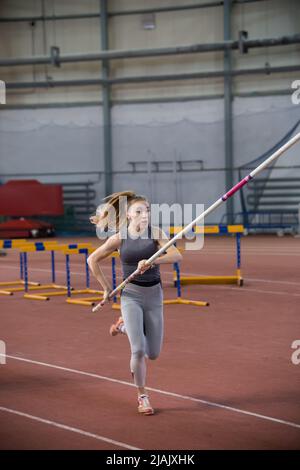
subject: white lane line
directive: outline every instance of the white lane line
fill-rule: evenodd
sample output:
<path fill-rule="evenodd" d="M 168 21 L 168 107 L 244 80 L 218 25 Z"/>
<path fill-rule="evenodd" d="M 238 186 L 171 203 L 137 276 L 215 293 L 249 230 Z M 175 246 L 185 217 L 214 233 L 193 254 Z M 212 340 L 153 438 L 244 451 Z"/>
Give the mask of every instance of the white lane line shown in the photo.
<path fill-rule="evenodd" d="M 300 429 L 300 424 L 256 413 L 251 412 L 219 403 L 209 401 L 192 397 L 158 389 L 149 387 L 146 388 L 149 390 L 164 395 L 206 405 L 213 407 L 224 409 L 230 411 L 241 414 L 255 417 L 261 419 L 280 424 Z M 81 375 L 87 376 L 106 381 L 124 385 L 132 387 L 135 387 L 135 385 L 131 383 L 124 381 L 96 374 L 74 369 L 67 368 L 47 363 L 37 361 L 15 356 L 7 355 L 4 357 L 37 365 L 48 367 L 56 369 Z"/>
<path fill-rule="evenodd" d="M 12 409 L 0 406 L 0 411 L 10 413 L 36 421 L 45 424 L 49 425 L 68 431 L 72 432 L 91 438 L 98 440 L 121 447 L 131 450 L 141 450 L 140 448 L 134 447 L 122 442 L 111 439 L 76 428 L 72 427 L 53 421 L 52 421 L 39 417 Z"/>

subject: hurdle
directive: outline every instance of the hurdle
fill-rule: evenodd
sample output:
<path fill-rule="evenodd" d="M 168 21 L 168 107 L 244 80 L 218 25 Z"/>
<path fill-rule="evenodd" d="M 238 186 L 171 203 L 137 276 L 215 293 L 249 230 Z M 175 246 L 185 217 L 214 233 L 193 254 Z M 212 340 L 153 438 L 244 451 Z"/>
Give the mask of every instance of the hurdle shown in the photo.
<path fill-rule="evenodd" d="M 31 296 L 27 297 L 28 291 L 37 290 L 44 290 L 44 288 L 66 290 L 66 286 L 57 285 L 55 282 L 55 251 L 59 251 L 65 245 L 59 245 L 57 241 L 33 242 L 26 240 L 17 240 L 17 243 L 11 245 L 20 252 L 20 271 L 21 281 L 13 282 L 9 284 L 5 283 L 5 290 L 0 291 L 1 295 L 12 295 L 16 292 L 26 291 L 24 298 L 35 298 Z M 51 254 L 51 278 L 52 282 L 51 284 L 43 285 L 39 282 L 33 282 L 28 280 L 28 252 L 49 251 Z M 64 292 L 52 292 L 51 295 L 64 295 Z M 42 296 L 40 299 L 37 295 L 36 300 L 45 300 Z"/>
<path fill-rule="evenodd" d="M 11 289 L 12 293 L 13 292 L 25 291 L 24 298 L 29 298 L 34 299 L 34 297 L 29 297 L 28 291 L 34 291 L 48 289 L 52 289 L 65 290 L 66 286 L 57 285 L 55 282 L 55 258 L 54 251 L 59 249 L 59 244 L 55 241 L 48 241 L 46 242 L 28 242 L 25 244 L 18 247 L 21 255 L 20 260 L 22 260 L 23 268 L 24 283 L 24 287 Z M 50 252 L 51 256 L 51 284 L 41 284 L 40 282 L 38 286 L 31 286 L 29 281 L 28 266 L 28 256 L 30 252 Z M 62 293 L 56 292 L 56 295 L 63 295 Z M 38 298 L 35 300 L 45 300 Z"/>
<path fill-rule="evenodd" d="M 216 225 L 212 226 L 196 226 L 193 230 L 195 234 L 208 234 L 220 236 L 225 235 L 235 235 L 236 245 L 236 275 L 212 276 L 197 275 L 191 276 L 180 276 L 180 281 L 181 285 L 196 284 L 236 284 L 239 286 L 243 286 L 243 280 L 241 272 L 241 237 L 244 231 L 243 225 Z M 170 233 L 174 235 L 182 230 L 182 227 L 171 227 Z M 178 281 L 178 274 L 175 268 L 174 270 L 174 285 L 176 288 Z"/>
<path fill-rule="evenodd" d="M 104 292 L 102 291 L 90 289 L 90 278 L 89 269 L 87 261 L 88 254 L 92 253 L 96 248 L 91 248 L 85 252 L 81 250 L 81 253 L 85 253 L 85 260 L 86 282 L 86 289 L 75 291 L 69 292 L 66 302 L 70 304 L 86 306 L 94 306 L 96 302 L 102 301 Z M 68 250 L 65 252 L 66 256 L 66 263 L 67 281 L 67 285 L 70 286 L 70 277 L 71 273 L 70 268 L 70 260 L 69 256 L 75 252 Z M 114 252 L 111 256 L 112 262 L 112 283 L 114 287 L 116 283 L 115 258 L 119 256 L 118 252 Z M 97 294 L 99 295 L 73 299 L 72 300 L 71 296 L 76 293 L 85 294 Z M 111 307 L 116 308 L 116 298 L 115 296 L 113 306 Z"/>
<path fill-rule="evenodd" d="M 24 290 L 25 281 L 24 280 L 24 269 L 23 256 L 21 252 L 19 254 L 20 276 L 19 280 L 11 281 L 4 281 L 0 282 L 0 287 L 4 287 L 4 289 L 0 290 L 0 295 L 13 295 L 13 290 L 18 286 L 22 286 L 20 290 Z M 17 249 L 27 243 L 27 239 L 5 239 L 0 241 L 0 248 L 5 250 L 10 249 Z M 31 281 L 32 282 L 28 282 L 28 286 L 40 286 L 40 283 Z"/>
<path fill-rule="evenodd" d="M 69 295 L 69 292 L 74 290 L 73 289 L 70 284 L 64 285 L 56 285 L 55 262 L 55 253 L 60 252 L 64 254 L 69 250 L 69 252 L 78 252 L 81 250 L 86 250 L 91 249 L 91 243 L 67 244 L 51 244 L 51 242 L 46 242 L 36 246 L 35 250 L 32 246 L 28 248 L 26 247 L 25 253 L 32 251 L 50 251 L 51 255 L 51 284 L 42 285 L 37 289 L 30 289 L 33 290 L 37 290 L 54 289 L 54 291 L 46 292 L 41 292 L 37 294 L 33 294 L 26 292 L 24 295 L 24 299 L 47 301 L 52 297 Z M 27 255 L 25 257 L 25 279 L 28 279 L 28 275 L 26 274 L 27 268 Z M 76 291 L 76 293 L 82 293 L 80 292 Z M 68 275 L 67 280 L 68 282 Z"/>
<path fill-rule="evenodd" d="M 92 289 L 90 287 L 90 277 L 88 263 L 87 264 L 88 255 L 93 252 L 97 248 L 91 247 L 87 248 L 67 249 L 62 251 L 65 255 L 66 265 L 67 287 L 67 297 L 66 302 L 69 304 L 79 305 L 86 306 L 93 306 L 95 302 L 103 300 L 103 291 Z M 71 290 L 71 277 L 70 260 L 70 256 L 75 254 L 84 254 L 85 265 L 86 279 L 86 288 L 84 289 Z M 81 298 L 72 299 L 72 295 L 78 295 L 79 294 L 97 294 L 97 295 Z"/>

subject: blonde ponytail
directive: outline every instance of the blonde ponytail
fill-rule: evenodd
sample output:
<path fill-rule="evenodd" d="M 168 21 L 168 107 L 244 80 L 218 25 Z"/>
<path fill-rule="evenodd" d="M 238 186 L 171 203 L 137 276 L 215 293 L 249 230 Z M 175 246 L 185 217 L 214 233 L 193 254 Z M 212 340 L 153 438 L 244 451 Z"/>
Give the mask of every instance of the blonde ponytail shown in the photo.
<path fill-rule="evenodd" d="M 120 198 L 127 198 L 127 209 L 133 202 L 140 201 L 147 201 L 146 197 L 141 195 L 137 195 L 134 191 L 130 190 L 117 192 L 103 198 L 103 203 L 97 209 L 96 214 L 90 217 L 90 222 L 100 227 L 103 231 L 107 231 L 111 224 L 110 216 L 112 211 L 115 219 L 116 231 L 119 231 L 123 225 L 127 224 L 127 214 L 121 213 Z"/>

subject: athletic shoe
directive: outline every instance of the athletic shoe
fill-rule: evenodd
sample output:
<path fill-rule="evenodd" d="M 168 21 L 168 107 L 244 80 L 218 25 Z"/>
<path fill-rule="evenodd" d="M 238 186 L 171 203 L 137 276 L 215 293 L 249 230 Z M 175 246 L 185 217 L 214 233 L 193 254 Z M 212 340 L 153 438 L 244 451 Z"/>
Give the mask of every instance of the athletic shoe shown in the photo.
<path fill-rule="evenodd" d="M 122 317 L 119 317 L 119 318 L 116 323 L 112 324 L 110 328 L 109 332 L 111 336 L 115 336 L 120 333 L 122 333 L 120 329 L 123 324 L 124 326 L 124 322 Z"/>
<path fill-rule="evenodd" d="M 151 405 L 149 399 L 150 398 L 146 395 L 140 395 L 138 398 L 138 412 L 143 414 L 146 415 L 152 415 L 154 414 L 154 410 Z"/>

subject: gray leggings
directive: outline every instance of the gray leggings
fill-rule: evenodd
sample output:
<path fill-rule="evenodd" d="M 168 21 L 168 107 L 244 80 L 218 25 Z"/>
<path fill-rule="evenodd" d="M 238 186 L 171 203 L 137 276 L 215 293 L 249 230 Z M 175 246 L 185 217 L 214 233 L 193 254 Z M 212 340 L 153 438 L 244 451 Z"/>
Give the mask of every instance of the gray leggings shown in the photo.
<path fill-rule="evenodd" d="M 156 359 L 159 355 L 161 349 L 163 337 L 163 291 L 160 283 L 150 287 L 141 286 L 129 283 L 125 287 L 122 292 L 121 299 L 121 311 L 130 345 L 131 349 L 131 356 L 130 367 L 134 377 L 135 386 L 144 387 L 146 378 L 146 367 L 145 356 L 152 360 Z"/>

